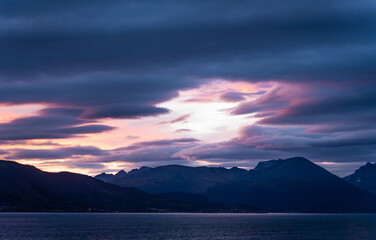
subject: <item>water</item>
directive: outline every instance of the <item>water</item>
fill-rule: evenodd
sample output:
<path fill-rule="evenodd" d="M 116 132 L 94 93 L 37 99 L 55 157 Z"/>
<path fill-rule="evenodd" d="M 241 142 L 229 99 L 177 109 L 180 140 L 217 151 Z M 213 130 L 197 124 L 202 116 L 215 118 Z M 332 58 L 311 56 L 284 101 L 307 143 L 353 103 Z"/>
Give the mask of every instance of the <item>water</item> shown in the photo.
<path fill-rule="evenodd" d="M 313 239 L 354 240 L 358 239 L 365 240 L 376 240 L 376 215 L 368 214 L 237 214 L 96 214 L 84 213 L 80 214 L 62 213 L 58 214 L 52 213 L 0 213 L 0 239 L 52 239 L 57 240 L 68 239 L 72 240 L 79 239 L 101 240 L 124 239 L 192 239 L 199 240 L 203 239 L 236 240 L 246 239 L 257 240 L 298 240 Z"/>

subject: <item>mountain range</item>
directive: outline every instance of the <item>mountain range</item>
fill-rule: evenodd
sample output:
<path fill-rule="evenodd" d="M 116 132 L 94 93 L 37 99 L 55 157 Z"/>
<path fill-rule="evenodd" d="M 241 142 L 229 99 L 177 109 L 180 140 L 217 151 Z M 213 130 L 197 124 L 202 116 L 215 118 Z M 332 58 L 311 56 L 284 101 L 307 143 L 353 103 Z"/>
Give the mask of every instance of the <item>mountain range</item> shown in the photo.
<path fill-rule="evenodd" d="M 89 211 L 102 212 L 110 212 L 114 211 L 127 212 L 153 212 L 157 211 L 168 212 L 222 212 L 245 211 L 254 211 L 256 210 L 246 206 L 233 208 L 232 206 L 226 205 L 215 201 L 205 196 L 179 193 L 171 193 L 160 195 L 153 195 L 134 188 L 125 188 L 110 184 L 85 175 L 71 173 L 67 172 L 53 173 L 44 172 L 32 166 L 19 164 L 15 162 L 7 161 L 0 161 L 0 209 L 3 211 L 62 211 L 85 212 Z"/>
<path fill-rule="evenodd" d="M 221 167 L 191 167 L 176 165 L 169 165 L 153 168 L 143 167 L 139 169 L 132 170 L 127 174 L 120 178 L 116 177 L 117 174 L 111 179 L 108 182 L 124 187 L 133 187 L 147 192 L 154 193 L 182 192 L 187 193 L 205 193 L 209 187 L 227 182 L 235 178 L 243 175 L 247 173 L 247 170 L 235 167 L 230 169 L 228 169 Z"/>
<path fill-rule="evenodd" d="M 152 168 L 144 167 L 133 170 L 119 178 L 114 177 L 106 181 L 124 187 L 133 187 L 151 193 L 183 192 L 203 195 L 222 203 L 244 205 L 250 206 L 272 212 L 366 212 L 375 210 L 375 197 L 368 190 L 352 184 L 327 171 L 323 168 L 302 157 L 297 157 L 288 159 L 261 162 L 253 169 L 247 170 L 234 167 L 230 169 L 219 167 L 190 167 L 175 165 L 171 165 Z M 373 179 L 376 179 L 376 174 L 373 174 Z"/>
<path fill-rule="evenodd" d="M 302 158 L 292 158 L 285 160 L 277 160 L 259 163 L 256 168 L 250 171 L 246 174 L 223 184 L 214 186 L 209 188 L 206 195 L 216 200 L 226 203 L 233 203 L 249 205 L 262 208 L 272 212 L 365 212 L 374 209 L 374 198 L 371 194 L 361 190 L 306 159 Z"/>
<path fill-rule="evenodd" d="M 376 212 L 376 195 L 375 191 L 376 165 L 369 163 L 359 169 L 353 174 L 342 179 L 304 158 L 296 157 L 283 160 L 273 160 L 261 162 L 253 169 L 247 170 L 235 167 L 228 169 L 220 167 L 191 167 L 176 165 L 171 165 L 152 168 L 144 167 L 127 172 L 121 171 L 115 175 L 103 173 L 94 178 L 89 176 L 67 172 L 51 173 L 42 171 L 32 166 L 24 165 L 9 161 L 0 161 L 0 210 L 5 211 L 80 211 L 111 212 L 115 211 L 126 212 L 256 212 L 264 211 L 271 212 Z"/>

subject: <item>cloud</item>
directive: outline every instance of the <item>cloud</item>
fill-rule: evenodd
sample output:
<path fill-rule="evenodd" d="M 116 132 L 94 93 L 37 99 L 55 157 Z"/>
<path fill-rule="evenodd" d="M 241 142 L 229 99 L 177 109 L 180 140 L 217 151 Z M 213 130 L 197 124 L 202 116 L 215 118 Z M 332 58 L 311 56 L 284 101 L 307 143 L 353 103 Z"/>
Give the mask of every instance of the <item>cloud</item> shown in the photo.
<path fill-rule="evenodd" d="M 183 103 L 210 103 L 215 101 L 213 99 L 197 98 L 191 98 L 193 99 L 188 99 L 180 101 Z"/>
<path fill-rule="evenodd" d="M 88 146 L 76 146 L 74 147 L 65 147 L 50 149 L 13 149 L 9 150 L 7 155 L 5 157 L 8 159 L 12 159 L 16 160 L 23 159 L 36 159 L 47 160 L 62 159 L 71 158 L 77 156 L 84 156 L 88 155 L 93 156 L 99 156 L 108 155 L 107 151 L 102 150 L 96 147 Z"/>
<path fill-rule="evenodd" d="M 158 123 L 159 125 L 166 124 L 171 124 L 180 122 L 185 123 L 187 122 L 187 120 L 190 116 L 190 114 L 185 114 L 175 119 L 168 121 L 163 121 Z"/>
<path fill-rule="evenodd" d="M 225 93 L 221 95 L 220 94 L 220 98 L 222 101 L 233 102 L 237 102 L 246 100 L 246 99 L 243 93 L 237 92 L 227 92 Z"/>
<path fill-rule="evenodd" d="M 1 22 L 0 67 L 0 103 L 16 104 L 25 103 L 41 103 L 69 107 L 74 106 L 84 110 L 83 116 L 87 118 L 135 118 L 168 113 L 167 109 L 155 107 L 157 104 L 176 96 L 179 90 L 195 87 L 214 77 L 231 80 L 297 82 L 321 81 L 344 82 L 359 80 L 374 80 L 375 72 L 374 63 L 376 59 L 375 32 L 370 30 L 376 26 L 375 5 L 370 1 L 310 1 L 303 3 L 293 0 L 282 3 L 278 1 L 244 1 L 236 2 L 223 0 L 212 3 L 189 1 L 137 2 L 112 1 L 104 3 L 100 1 L 84 2 L 67 1 L 63 3 L 53 0 L 46 4 L 36 0 L 31 4 L 27 1 L 2 1 L 0 13 Z"/>
<path fill-rule="evenodd" d="M 136 145 L 141 146 L 155 146 L 166 145 L 186 143 L 192 143 L 197 142 L 200 140 L 193 138 L 178 138 L 180 139 L 176 139 L 158 140 L 154 141 L 140 142 L 136 143 Z"/>
<path fill-rule="evenodd" d="M 139 136 L 133 135 L 130 135 L 126 136 L 126 139 L 131 140 L 137 139 L 141 137 Z"/>
<path fill-rule="evenodd" d="M 326 88 L 327 93 L 319 89 L 315 89 L 311 91 L 311 99 L 307 100 L 301 99 L 301 101 L 297 100 L 295 104 L 291 104 L 284 109 L 280 108 L 278 114 L 262 120 L 262 123 L 267 124 L 281 125 L 298 124 L 304 124 L 308 125 L 313 124 L 329 124 L 334 122 L 337 127 L 342 124 L 350 123 L 354 126 L 369 123 L 375 119 L 376 115 L 376 99 L 375 82 L 362 85 L 354 84 L 344 85 L 339 88 Z"/>
<path fill-rule="evenodd" d="M 60 144 L 52 142 L 53 141 L 48 141 L 36 142 L 25 140 L 1 140 L 0 143 L 0 145 L 23 145 L 40 146 L 61 146 Z"/>
<path fill-rule="evenodd" d="M 305 156 L 317 162 L 337 162 L 374 161 L 375 154 L 372 148 L 376 145 L 375 136 L 376 130 L 366 131 L 357 131 L 345 134 L 340 133 L 336 134 L 331 133 L 329 134 L 306 133 L 305 128 L 297 127 L 275 127 L 255 125 L 251 125 L 241 129 L 238 137 L 228 141 L 211 144 L 203 144 L 184 149 L 176 153 L 174 156 L 187 157 L 199 160 L 218 162 L 225 162 L 241 160 L 247 160 L 250 166 L 257 161 L 276 158 L 282 158 L 294 156 Z"/>
<path fill-rule="evenodd" d="M 96 161 L 101 160 L 98 162 L 127 162 L 134 163 L 145 162 L 149 162 L 153 163 L 157 165 L 165 165 L 172 162 L 176 163 L 176 161 L 183 161 L 183 159 L 179 157 L 173 157 L 174 154 L 185 148 L 190 147 L 186 145 L 182 146 L 166 146 L 165 145 L 157 147 L 139 148 L 128 152 L 116 150 L 117 153 L 113 152 L 112 156 L 105 157 L 101 157 Z"/>
<path fill-rule="evenodd" d="M 375 33 L 369 30 L 375 28 L 374 4 L 370 1 L 334 1 L 329 4 L 325 1 L 309 1 L 304 4 L 294 0 L 282 3 L 275 1 L 235 2 L 222 0 L 215 4 L 185 1 L 178 4 L 173 1 L 151 3 L 114 1 L 104 4 L 98 1 L 82 4 L 68 2 L 63 5 L 54 0 L 47 5 L 38 1 L 29 9 L 20 6 L 31 6 L 27 1 L 15 2 L 5 1 L 0 15 L 4 20 L 3 25 L 1 50 L 7 55 L 7 61 L 1 61 L 4 76 L 37 75 L 42 72 L 49 74 L 87 72 L 95 69 L 99 71 L 117 71 L 124 68 L 131 72 L 146 72 L 199 75 L 206 77 L 216 75 L 259 79 L 313 79 L 342 77 L 347 79 L 370 78 L 375 73 L 370 62 L 375 57 L 373 49 Z M 105 7 L 107 12 L 101 11 Z"/>
<path fill-rule="evenodd" d="M 101 124 L 96 124 L 91 121 L 82 120 L 78 118 L 82 111 L 77 109 L 57 108 L 49 108 L 40 110 L 36 116 L 18 118 L 6 123 L 0 123 L 0 141 L 26 140 L 35 139 L 55 139 L 68 138 L 84 134 L 97 133 L 113 130 L 115 128 Z"/>
<path fill-rule="evenodd" d="M 226 92 L 220 95 L 220 100 L 228 102 L 238 102 L 243 101 L 247 99 L 246 96 L 250 96 L 261 95 L 265 93 L 267 91 L 257 91 L 259 92 L 251 93 L 233 92 Z"/>
<path fill-rule="evenodd" d="M 375 83 L 368 82 L 366 83 L 350 83 L 332 86 L 328 84 L 313 83 L 307 84 L 281 84 L 273 88 L 263 95 L 255 100 L 239 104 L 232 112 L 232 114 L 247 114 L 254 113 L 254 116 L 260 118 L 257 124 L 267 126 L 278 126 L 290 129 L 300 127 L 305 129 L 301 135 L 305 136 L 338 134 L 336 135 L 343 135 L 343 139 L 349 134 L 363 136 L 364 129 L 370 132 L 376 131 L 376 127 L 373 123 L 376 119 L 376 100 Z M 358 139 L 359 142 L 364 142 L 364 139 Z"/>
<path fill-rule="evenodd" d="M 16 82 L 1 84 L 0 95 L 0 102 L 11 104 L 39 103 L 59 106 L 74 107 L 82 110 L 81 114 L 83 118 L 91 119 L 102 118 L 134 118 L 157 115 L 167 113 L 167 109 L 153 106 L 158 102 L 164 101 L 176 96 L 175 90 L 181 87 L 190 86 L 179 83 L 162 84 L 158 82 L 165 80 L 133 77 L 116 76 L 111 74 L 95 74 L 89 76 L 71 77 L 60 79 L 47 79 L 44 84 L 30 82 L 28 83 L 20 83 Z"/>
<path fill-rule="evenodd" d="M 255 100 L 250 101 L 239 104 L 236 108 L 232 110 L 232 114 L 236 115 L 243 114 L 266 112 L 273 112 L 282 108 L 283 107 L 289 105 L 293 101 L 299 97 L 298 93 L 302 90 L 296 88 L 296 86 L 292 87 L 288 83 L 283 85 L 279 85 L 275 86 L 260 97 Z M 289 94 L 293 91 L 294 95 Z"/>
<path fill-rule="evenodd" d="M 174 131 L 178 133 L 186 132 L 190 132 L 193 130 L 189 129 L 178 129 Z"/>
<path fill-rule="evenodd" d="M 106 151 L 109 155 L 99 156 L 93 157 L 84 161 L 104 163 L 109 162 L 145 163 L 144 162 L 149 164 L 156 166 L 165 164 L 169 164 L 173 161 L 175 163 L 187 164 L 186 160 L 180 157 L 175 157 L 174 154 L 186 148 L 192 147 L 198 145 L 199 140 L 192 138 L 181 138 L 177 139 L 167 139 L 143 142 L 138 142 L 128 146 Z"/>
<path fill-rule="evenodd" d="M 141 142 L 137 142 L 129 146 L 123 148 L 119 148 L 116 150 L 134 150 L 146 147 L 165 146 L 182 145 L 195 143 L 199 142 L 199 140 L 194 138 L 179 138 L 177 139 L 168 139 L 149 141 Z"/>
<path fill-rule="evenodd" d="M 77 168 L 90 169 L 101 170 L 105 168 L 105 165 L 98 163 L 88 163 L 82 162 L 78 162 L 76 163 L 72 163 L 69 165 L 67 165 L 71 167 L 71 168 L 75 167 L 73 168 Z"/>
<path fill-rule="evenodd" d="M 169 139 L 135 143 L 129 146 L 110 150 L 105 150 L 92 146 L 70 146 L 58 147 L 50 149 L 29 149 L 19 148 L 9 149 L 1 153 L 7 159 L 15 160 L 36 159 L 48 161 L 46 163 L 52 164 L 54 160 L 64 160 L 64 162 L 56 162 L 56 165 L 62 165 L 70 167 L 83 168 L 85 167 L 103 169 L 105 163 L 113 162 L 136 163 L 148 163 L 153 166 L 168 164 L 172 162 L 176 163 L 187 164 L 186 160 L 180 157 L 174 157 L 173 155 L 183 149 L 197 145 L 199 140 L 191 138 L 181 138 L 179 139 Z"/>
<path fill-rule="evenodd" d="M 10 153 L 8 151 L 0 150 L 0 154 L 2 155 Z M 0 159 L 3 159 L 3 157 L 0 157 Z"/>

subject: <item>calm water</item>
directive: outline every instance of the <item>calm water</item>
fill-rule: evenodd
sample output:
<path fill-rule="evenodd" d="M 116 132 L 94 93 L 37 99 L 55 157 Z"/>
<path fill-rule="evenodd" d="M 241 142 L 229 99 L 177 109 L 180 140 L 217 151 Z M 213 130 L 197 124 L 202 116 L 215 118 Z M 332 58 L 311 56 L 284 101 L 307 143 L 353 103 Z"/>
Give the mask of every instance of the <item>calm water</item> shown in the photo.
<path fill-rule="evenodd" d="M 349 240 L 361 239 L 365 240 L 369 239 L 376 240 L 376 215 L 354 215 L 302 214 L 88 214 L 12 213 L 0 213 L 0 239 L 73 239 L 161 239 L 237 239 L 289 240 L 318 239 Z"/>

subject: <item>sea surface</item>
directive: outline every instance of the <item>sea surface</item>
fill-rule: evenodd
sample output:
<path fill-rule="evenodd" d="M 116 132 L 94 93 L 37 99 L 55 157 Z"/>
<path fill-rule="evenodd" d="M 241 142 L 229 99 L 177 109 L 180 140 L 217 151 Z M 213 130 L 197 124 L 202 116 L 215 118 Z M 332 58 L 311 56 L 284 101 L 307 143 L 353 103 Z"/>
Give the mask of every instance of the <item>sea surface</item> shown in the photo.
<path fill-rule="evenodd" d="M 203 239 L 234 240 L 248 239 L 261 240 L 301 240 L 308 239 L 361 240 L 376 239 L 376 215 L 372 214 L 142 214 L 112 213 L 108 214 L 84 213 L 0 213 L 0 239 L 46 239 L 63 240 L 88 239 L 92 240 L 133 239 L 192 239 L 199 240 Z"/>

